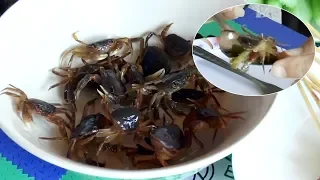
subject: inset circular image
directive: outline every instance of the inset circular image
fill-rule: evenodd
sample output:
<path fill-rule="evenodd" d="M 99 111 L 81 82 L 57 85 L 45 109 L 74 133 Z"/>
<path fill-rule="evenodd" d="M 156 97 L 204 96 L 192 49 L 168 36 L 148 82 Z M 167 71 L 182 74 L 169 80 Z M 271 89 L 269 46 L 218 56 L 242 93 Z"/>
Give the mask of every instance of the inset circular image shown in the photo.
<path fill-rule="evenodd" d="M 310 68 L 315 57 L 315 42 L 307 26 L 297 17 L 287 11 L 277 7 L 264 4 L 245 4 L 231 7 L 223 10 L 209 18 L 200 28 L 193 42 L 193 57 L 196 66 L 205 79 L 215 86 L 225 91 L 235 94 L 247 96 L 258 96 L 271 94 L 279 92 L 293 85 L 303 78 Z"/>

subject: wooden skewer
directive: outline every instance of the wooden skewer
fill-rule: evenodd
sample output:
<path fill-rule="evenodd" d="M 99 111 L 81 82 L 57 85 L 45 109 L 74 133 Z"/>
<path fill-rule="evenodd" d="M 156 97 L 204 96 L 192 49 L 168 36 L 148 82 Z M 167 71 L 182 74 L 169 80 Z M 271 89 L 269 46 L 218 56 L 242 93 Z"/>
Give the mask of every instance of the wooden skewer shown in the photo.
<path fill-rule="evenodd" d="M 320 34 L 311 24 L 307 23 L 306 25 L 311 32 L 316 38 L 320 39 Z"/>
<path fill-rule="evenodd" d="M 319 130 L 320 132 L 320 126 L 318 118 L 310 102 L 302 85 L 302 82 L 301 81 L 297 83 L 300 91 L 307 106 L 311 114 L 311 115 L 317 126 L 317 127 Z M 305 83 L 305 78 L 303 80 Z M 309 88 L 307 89 L 311 92 Z"/>
<path fill-rule="evenodd" d="M 320 99 L 319 98 L 314 91 L 311 91 L 312 95 L 316 102 L 318 106 L 319 108 L 320 106 Z"/>
<path fill-rule="evenodd" d="M 317 86 L 319 89 L 320 87 L 320 82 L 319 82 L 317 77 L 313 74 L 312 73 L 308 73 L 307 76 L 311 81 L 311 82 Z"/>
<path fill-rule="evenodd" d="M 318 96 L 316 95 L 315 91 L 319 93 L 320 93 L 320 88 L 314 84 L 311 82 L 313 81 L 311 81 L 306 78 L 304 79 L 305 81 L 305 83 L 307 87 L 311 92 L 311 93 L 319 108 L 320 108 L 320 100 Z"/>
<path fill-rule="evenodd" d="M 320 58 L 317 56 L 316 55 L 314 60 L 319 64 L 320 64 Z M 317 52 L 320 53 L 320 48 L 318 48 L 316 47 Z"/>
<path fill-rule="evenodd" d="M 306 86 L 313 90 L 315 90 L 319 92 L 320 94 L 320 87 L 317 86 L 313 83 L 311 83 L 313 82 L 305 78 L 304 80 L 306 81 L 304 81 L 306 84 Z M 307 77 L 309 78 L 308 75 Z"/>

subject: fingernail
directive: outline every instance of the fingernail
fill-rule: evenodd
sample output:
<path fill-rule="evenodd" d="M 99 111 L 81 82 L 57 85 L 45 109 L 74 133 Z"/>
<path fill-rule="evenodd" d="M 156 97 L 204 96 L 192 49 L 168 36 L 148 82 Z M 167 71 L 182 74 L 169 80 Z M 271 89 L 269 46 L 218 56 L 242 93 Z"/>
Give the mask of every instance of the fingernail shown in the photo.
<path fill-rule="evenodd" d="M 287 77 L 287 73 L 285 68 L 283 66 L 279 65 L 275 65 L 272 67 L 271 74 L 274 76 L 280 78 L 285 78 Z"/>
<path fill-rule="evenodd" d="M 235 8 L 234 11 L 235 16 L 238 17 L 242 17 L 246 14 L 245 13 L 244 9 L 239 7 L 240 8 Z"/>

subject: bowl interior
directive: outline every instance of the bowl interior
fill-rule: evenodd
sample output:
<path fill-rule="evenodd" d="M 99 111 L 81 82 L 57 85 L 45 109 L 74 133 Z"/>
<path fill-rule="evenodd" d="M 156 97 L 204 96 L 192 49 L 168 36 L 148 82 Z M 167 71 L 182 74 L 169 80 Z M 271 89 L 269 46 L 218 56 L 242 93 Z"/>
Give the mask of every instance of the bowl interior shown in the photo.
<path fill-rule="evenodd" d="M 61 53 L 72 46 L 77 45 L 70 35 L 78 30 L 80 39 L 87 42 L 92 42 L 101 38 L 126 36 L 130 37 L 139 36 L 149 31 L 159 31 L 158 29 L 171 22 L 175 23 L 169 31 L 177 33 L 183 37 L 191 40 L 204 20 L 216 12 L 230 6 L 242 3 L 242 1 L 229 1 L 219 2 L 208 0 L 186 3 L 182 0 L 172 1 L 160 1 L 155 5 L 143 0 L 137 2 L 125 1 L 102 1 L 96 0 L 88 2 L 80 1 L 59 1 L 43 0 L 39 1 L 21 0 L 10 9 L 0 20 L 1 27 L 0 32 L 0 46 L 1 50 L 0 59 L 5 62 L 0 71 L 1 78 L 0 87 L 6 88 L 10 83 L 21 89 L 31 98 L 36 98 L 53 103 L 63 103 L 61 89 L 53 89 L 48 92 L 48 87 L 60 80 L 50 73 L 50 69 L 58 66 Z M 29 152 L 53 164 L 78 172 L 99 176 L 124 178 L 141 177 L 153 177 L 187 172 L 207 165 L 222 158 L 231 152 L 231 147 L 251 131 L 263 118 L 268 111 L 274 100 L 275 96 L 255 97 L 248 97 L 238 96 L 227 93 L 219 97 L 222 105 L 230 111 L 248 111 L 245 115 L 245 121 L 231 121 L 226 131 L 228 136 L 222 141 L 220 136 L 215 144 L 211 144 L 211 138 L 206 138 L 207 134 L 199 134 L 200 139 L 206 144 L 205 150 L 193 155 L 187 163 L 177 165 L 159 170 L 145 170 L 142 176 L 142 172 L 117 171 L 109 169 L 97 168 L 74 162 L 64 158 L 67 148 L 66 142 L 38 140 L 39 136 L 49 137 L 60 136 L 56 126 L 49 123 L 43 118 L 35 115 L 33 124 L 30 131 L 14 112 L 12 100 L 5 96 L 1 96 L 0 108 L 3 116 L 0 121 L 1 127 L 7 135 Z M 80 102 L 79 109 L 82 109 L 83 102 Z M 211 136 L 213 132 L 208 132 Z"/>

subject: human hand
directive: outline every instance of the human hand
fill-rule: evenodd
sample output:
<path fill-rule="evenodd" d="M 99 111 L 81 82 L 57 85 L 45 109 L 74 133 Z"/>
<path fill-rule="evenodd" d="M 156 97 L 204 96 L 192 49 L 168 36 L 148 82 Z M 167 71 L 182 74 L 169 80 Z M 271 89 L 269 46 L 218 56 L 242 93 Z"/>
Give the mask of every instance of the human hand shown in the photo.
<path fill-rule="evenodd" d="M 243 17 L 245 14 L 244 6 L 234 6 L 236 7 L 229 8 L 224 10 L 219 13 L 223 19 L 224 20 L 231 20 L 236 19 L 240 17 Z"/>
<path fill-rule="evenodd" d="M 279 60 L 274 63 L 271 70 L 271 74 L 276 77 L 281 78 L 301 78 L 307 73 L 311 66 L 315 56 L 315 47 L 313 37 L 312 39 L 312 35 L 300 48 L 293 49 L 282 52 L 278 54 L 278 56 Z"/>
<path fill-rule="evenodd" d="M 217 15 L 224 21 L 236 19 L 239 17 L 243 17 L 245 15 L 244 6 L 234 6 L 236 7 L 232 7 L 224 10 L 216 14 Z M 208 20 L 206 23 L 209 23 L 214 21 L 214 16 L 209 19 Z"/>

